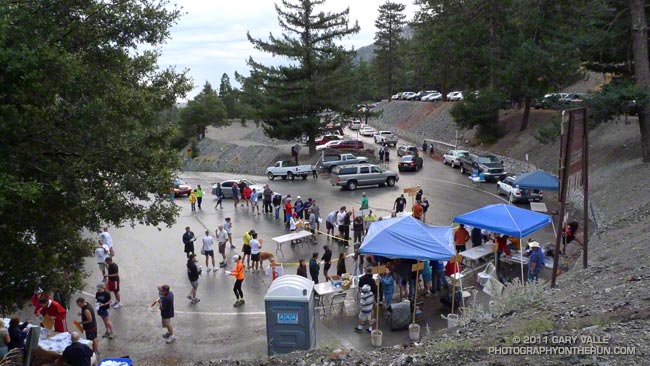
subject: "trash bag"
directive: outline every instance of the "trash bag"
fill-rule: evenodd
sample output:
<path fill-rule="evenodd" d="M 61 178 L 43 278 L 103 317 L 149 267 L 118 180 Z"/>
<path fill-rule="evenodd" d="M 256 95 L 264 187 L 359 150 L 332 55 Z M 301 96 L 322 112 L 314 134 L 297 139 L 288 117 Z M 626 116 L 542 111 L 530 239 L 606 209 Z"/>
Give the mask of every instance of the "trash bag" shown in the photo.
<path fill-rule="evenodd" d="M 410 302 L 400 302 L 398 303 L 392 303 L 390 309 L 391 313 L 390 322 L 390 326 L 391 330 L 400 330 L 407 329 L 410 323 L 411 319 L 411 315 Z"/>

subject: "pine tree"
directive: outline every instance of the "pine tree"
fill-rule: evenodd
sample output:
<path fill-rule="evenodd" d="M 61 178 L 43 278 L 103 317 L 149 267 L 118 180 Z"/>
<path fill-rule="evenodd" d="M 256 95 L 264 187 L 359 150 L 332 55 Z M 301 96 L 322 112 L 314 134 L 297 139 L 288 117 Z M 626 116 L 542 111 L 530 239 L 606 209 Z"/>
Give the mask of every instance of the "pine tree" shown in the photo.
<path fill-rule="evenodd" d="M 402 30 L 405 24 L 406 17 L 403 13 L 405 9 L 405 5 L 403 4 L 387 1 L 379 7 L 379 16 L 375 21 L 375 25 L 378 30 L 375 35 L 375 47 L 374 51 L 375 57 L 374 61 L 377 78 L 381 89 L 386 92 L 389 100 L 395 90 L 396 82 L 399 76 L 400 67 L 402 66 L 401 51 L 404 41 Z"/>
<path fill-rule="evenodd" d="M 187 106 L 181 110 L 180 116 L 181 122 L 181 126 L 186 136 L 189 137 L 196 133 L 197 139 L 205 138 L 205 130 L 207 125 L 219 127 L 228 125 L 227 114 L 225 107 L 219 98 L 215 90 L 212 88 L 210 83 L 206 81 L 203 89 L 194 99 L 189 101 Z"/>
<path fill-rule="evenodd" d="M 267 66 L 249 59 L 248 64 L 252 68 L 251 73 L 262 92 L 263 103 L 257 111 L 257 115 L 263 122 L 266 133 L 272 137 L 288 139 L 298 137 L 305 133 L 309 138 L 309 155 L 315 154 L 315 138 L 322 123 L 319 115 L 326 110 L 338 111 L 343 109 L 344 94 L 347 73 L 336 72 L 339 68 L 352 55 L 334 42 L 359 31 L 359 25 L 349 26 L 349 9 L 333 13 L 315 10 L 326 0 L 283 0 L 281 6 L 276 4 L 279 24 L 284 31 L 280 38 L 270 35 L 268 41 L 253 38 L 248 32 L 247 37 L 256 49 L 288 59 L 290 63 L 279 66 Z"/>
<path fill-rule="evenodd" d="M 230 82 L 230 79 L 227 73 L 224 73 L 221 78 L 219 90 L 219 97 L 225 108 L 229 119 L 239 117 L 238 108 L 238 103 L 237 90 L 233 89 L 233 88 Z"/>

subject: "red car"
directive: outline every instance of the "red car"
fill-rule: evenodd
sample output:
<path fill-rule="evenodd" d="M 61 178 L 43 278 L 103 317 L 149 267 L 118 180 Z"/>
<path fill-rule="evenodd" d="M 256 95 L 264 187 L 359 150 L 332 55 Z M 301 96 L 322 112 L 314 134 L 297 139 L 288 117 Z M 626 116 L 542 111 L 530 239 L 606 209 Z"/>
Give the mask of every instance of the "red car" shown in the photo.
<path fill-rule="evenodd" d="M 176 196 L 180 196 L 184 195 L 189 196 L 192 190 L 192 187 L 181 179 L 175 179 L 174 182 L 174 195 Z"/>
<path fill-rule="evenodd" d="M 316 138 L 315 141 L 316 145 L 321 145 L 326 143 L 330 141 L 337 140 L 341 140 L 341 137 L 337 135 L 326 135 L 319 138 Z"/>
<path fill-rule="evenodd" d="M 364 145 L 362 141 L 356 140 L 344 140 L 339 143 L 330 147 L 332 149 L 364 149 Z"/>

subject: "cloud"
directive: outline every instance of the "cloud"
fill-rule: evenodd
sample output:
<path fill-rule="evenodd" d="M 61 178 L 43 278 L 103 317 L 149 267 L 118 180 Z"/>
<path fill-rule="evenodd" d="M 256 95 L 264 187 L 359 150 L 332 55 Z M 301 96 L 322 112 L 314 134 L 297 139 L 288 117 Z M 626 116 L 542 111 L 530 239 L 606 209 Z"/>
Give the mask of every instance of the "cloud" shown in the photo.
<path fill-rule="evenodd" d="M 229 74 L 234 84 L 234 71 L 248 75 L 247 59 L 251 56 L 257 61 L 267 64 L 278 64 L 283 60 L 255 50 L 247 38 L 247 31 L 255 38 L 268 39 L 269 34 L 279 37 L 282 33 L 278 22 L 273 0 L 243 0 L 239 1 L 219 0 L 177 0 L 177 5 L 181 7 L 184 14 L 177 24 L 171 30 L 171 38 L 162 48 L 162 53 L 159 62 L 162 67 L 174 66 L 180 70 L 187 68 L 190 76 L 194 79 L 195 88 L 187 97 L 191 98 L 199 92 L 206 79 L 217 89 L 222 73 Z M 339 12 L 349 7 L 350 11 L 350 26 L 357 20 L 361 29 L 359 33 L 342 40 L 338 43 L 348 48 L 358 48 L 372 43 L 375 31 L 374 22 L 378 14 L 377 9 L 382 2 L 375 0 L 328 0 L 325 4 L 316 9 L 320 11 Z M 415 5 L 402 0 L 406 7 L 407 18 L 411 18 L 416 9 Z"/>

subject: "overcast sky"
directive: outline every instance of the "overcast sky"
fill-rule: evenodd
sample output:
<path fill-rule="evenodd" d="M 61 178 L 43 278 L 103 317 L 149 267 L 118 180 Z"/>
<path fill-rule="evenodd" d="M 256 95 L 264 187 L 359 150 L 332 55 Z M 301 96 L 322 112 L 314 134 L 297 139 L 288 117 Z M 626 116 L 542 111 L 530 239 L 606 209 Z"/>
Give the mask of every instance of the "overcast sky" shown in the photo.
<path fill-rule="evenodd" d="M 160 66 L 175 66 L 177 70 L 190 69 L 189 74 L 194 81 L 195 88 L 188 96 L 188 100 L 199 93 L 206 80 L 210 82 L 216 90 L 219 86 L 221 77 L 224 72 L 230 76 L 232 82 L 235 86 L 234 71 L 247 75 L 249 70 L 246 61 L 249 56 L 265 64 L 278 62 L 269 55 L 255 51 L 245 35 L 248 30 L 253 37 L 267 40 L 270 32 L 279 37 L 280 33 L 274 4 L 282 2 L 271 0 L 176 0 L 186 13 L 171 30 L 171 39 L 162 48 L 163 54 L 159 60 Z M 359 48 L 372 43 L 375 31 L 374 22 L 377 17 L 377 9 L 385 0 L 328 0 L 319 10 L 338 12 L 349 7 L 351 24 L 357 19 L 361 28 L 359 33 L 341 42 L 347 48 Z M 410 0 L 391 0 L 406 4 L 406 14 L 409 21 L 417 8 Z"/>

